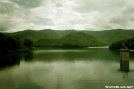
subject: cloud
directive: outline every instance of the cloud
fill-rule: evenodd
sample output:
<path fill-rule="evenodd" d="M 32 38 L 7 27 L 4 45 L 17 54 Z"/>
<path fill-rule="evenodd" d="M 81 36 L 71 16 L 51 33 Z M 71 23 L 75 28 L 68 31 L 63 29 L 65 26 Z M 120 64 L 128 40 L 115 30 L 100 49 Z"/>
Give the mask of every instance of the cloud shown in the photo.
<path fill-rule="evenodd" d="M 13 27 L 12 24 L 12 19 L 11 19 L 15 10 L 16 7 L 14 3 L 7 1 L 2 1 L 4 2 L 0 1 L 0 20 L 1 18 L 0 23 L 0 31 L 3 31 L 8 30 Z"/>
<path fill-rule="evenodd" d="M 21 7 L 16 3 L 12 2 L 8 0 L 4 1 L 0 1 L 0 31 L 4 32 L 15 31 L 23 30 L 31 28 L 33 25 L 32 26 L 31 22 L 34 17 L 31 16 L 33 15 L 30 15 L 29 9 L 25 9 Z"/>
<path fill-rule="evenodd" d="M 23 7 L 26 8 L 32 8 L 37 7 L 41 4 L 42 0 L 9 0 L 11 1 L 18 4 L 18 5 Z"/>
<path fill-rule="evenodd" d="M 10 14 L 14 11 L 15 7 L 14 3 L 12 3 L 8 1 L 4 1 L 2 2 L 1 0 L 0 5 L 0 13 L 3 14 L 9 13 Z"/>
<path fill-rule="evenodd" d="M 114 25 L 118 25 L 118 27 L 123 28 L 127 28 L 125 29 L 129 28 L 127 29 L 133 29 L 134 27 L 134 26 L 131 25 L 134 24 L 134 5 L 132 3 L 128 2 L 124 8 L 116 15 L 112 18 L 110 18 L 112 19 L 108 22 Z"/>
<path fill-rule="evenodd" d="M 82 30 L 86 28 L 84 27 L 89 28 L 93 28 L 93 27 L 92 23 L 94 22 L 94 18 L 97 18 L 97 15 L 99 15 L 98 11 L 94 11 L 87 13 L 80 13 L 75 11 L 74 8 L 78 6 L 77 5 L 74 1 L 68 0 L 70 1 L 65 0 L 61 1 L 55 0 L 54 2 L 50 1 L 44 1 L 41 6 L 40 6 L 36 8 L 31 9 L 31 12 L 34 16 L 35 14 L 35 17 L 44 19 L 45 18 L 50 19 L 48 20 L 52 22 L 48 22 L 51 23 L 51 26 L 49 25 L 50 28 L 59 29 L 75 29 L 80 30 L 78 29 Z M 46 25 L 45 23 L 44 25 Z"/>
<path fill-rule="evenodd" d="M 95 1 L 91 0 L 84 0 L 83 3 L 79 3 L 82 1 L 78 0 L 75 0 L 76 3 L 78 3 L 78 6 L 74 8 L 76 12 L 82 13 L 86 14 L 84 13 L 98 12 L 96 17 L 93 18 L 93 22 L 91 23 L 93 27 L 93 30 L 115 29 L 119 28 L 126 29 L 133 29 L 134 27 L 134 26 L 131 25 L 134 23 L 133 18 L 134 20 L 134 9 L 133 0 L 117 0 L 119 1 L 115 0 L 99 0 Z M 87 17 L 91 16 L 92 15 L 87 15 Z M 88 27 L 87 28 L 88 30 Z"/>
<path fill-rule="evenodd" d="M 98 1 L 94 0 L 82 0 L 84 1 L 78 0 L 74 0 L 75 3 L 77 3 L 77 8 L 76 6 L 75 10 L 82 13 L 87 13 L 93 11 L 101 11 L 102 13 L 106 11 L 116 11 L 120 9 L 120 7 L 121 9 L 124 4 L 125 6 L 126 0 L 117 0 L 119 1 L 115 0 L 96 0 Z"/>
<path fill-rule="evenodd" d="M 2 19 L 0 22 L 1 31 L 16 31 L 28 29 L 40 30 L 43 29 L 52 29 L 65 30 L 69 29 L 84 30 L 95 30 L 114 29 L 119 28 L 128 29 L 132 29 L 134 28 L 133 23 L 134 25 L 134 9 L 133 0 L 86 0 L 80 1 L 82 0 L 7 0 L 5 1 L 1 1 L 0 4 L 0 11 L 0 15 Z"/>

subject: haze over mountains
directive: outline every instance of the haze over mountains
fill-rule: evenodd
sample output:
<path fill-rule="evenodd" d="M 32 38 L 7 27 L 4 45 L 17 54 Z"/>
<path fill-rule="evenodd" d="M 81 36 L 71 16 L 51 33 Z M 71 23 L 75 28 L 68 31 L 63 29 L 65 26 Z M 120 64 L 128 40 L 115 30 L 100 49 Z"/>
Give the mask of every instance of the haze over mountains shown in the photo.
<path fill-rule="evenodd" d="M 38 46 L 56 46 L 68 44 L 68 45 L 72 44 L 75 45 L 77 44 L 85 46 L 106 46 L 111 44 L 112 43 L 122 39 L 126 39 L 130 38 L 134 36 L 134 30 L 128 30 L 116 29 L 112 30 L 96 31 L 90 31 L 82 30 L 84 31 L 70 30 L 56 30 L 44 29 L 46 30 L 41 30 L 37 31 L 33 30 L 27 30 L 11 33 L 5 33 L 6 35 L 19 37 L 19 38 L 23 40 L 23 39 L 28 38 L 34 41 L 35 45 Z"/>

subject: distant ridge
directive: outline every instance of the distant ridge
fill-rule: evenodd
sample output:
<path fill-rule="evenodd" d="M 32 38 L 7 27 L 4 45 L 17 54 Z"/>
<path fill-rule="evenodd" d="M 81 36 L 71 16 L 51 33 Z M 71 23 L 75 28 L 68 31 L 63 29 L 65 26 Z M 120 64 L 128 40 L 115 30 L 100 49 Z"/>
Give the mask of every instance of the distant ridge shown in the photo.
<path fill-rule="evenodd" d="M 37 31 L 33 30 L 27 30 L 11 33 L 3 33 L 10 36 L 16 36 L 23 40 L 23 39 L 28 38 L 32 40 L 36 43 L 40 41 L 41 39 L 43 42 L 43 39 L 48 40 L 52 39 L 50 40 L 53 42 L 55 42 L 51 40 L 59 39 L 57 40 L 63 43 L 66 41 L 70 40 L 74 40 L 80 43 L 86 44 L 90 43 L 90 45 L 106 46 L 111 44 L 112 43 L 117 41 L 118 40 L 126 39 L 130 38 L 134 36 L 134 30 L 130 30 L 118 29 L 109 30 L 97 31 L 90 31 L 84 30 L 80 31 L 74 30 L 58 30 L 44 29 L 46 30 L 41 30 Z M 81 41 L 79 40 L 77 39 L 81 39 Z"/>

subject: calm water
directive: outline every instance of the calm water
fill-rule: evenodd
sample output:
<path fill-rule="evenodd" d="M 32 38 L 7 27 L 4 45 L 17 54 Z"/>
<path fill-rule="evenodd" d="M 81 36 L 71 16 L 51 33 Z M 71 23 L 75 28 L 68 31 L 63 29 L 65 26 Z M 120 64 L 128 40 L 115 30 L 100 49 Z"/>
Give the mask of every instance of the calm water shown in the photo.
<path fill-rule="evenodd" d="M 127 73 L 118 71 L 120 67 L 119 62 L 119 53 L 115 51 L 110 51 L 106 48 L 90 48 L 86 49 L 74 49 L 70 50 L 62 49 L 51 49 L 41 50 L 29 53 L 4 55 L 0 55 L 0 89 L 105 89 L 105 86 L 134 86 L 134 54 L 132 51 L 130 54 L 130 68 L 131 72 Z"/>

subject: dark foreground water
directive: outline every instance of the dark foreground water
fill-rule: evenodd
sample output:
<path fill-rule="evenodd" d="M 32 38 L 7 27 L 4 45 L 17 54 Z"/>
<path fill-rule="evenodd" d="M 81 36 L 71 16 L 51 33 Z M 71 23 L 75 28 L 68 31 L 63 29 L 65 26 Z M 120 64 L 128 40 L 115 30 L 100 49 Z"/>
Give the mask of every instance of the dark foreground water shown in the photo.
<path fill-rule="evenodd" d="M 60 49 L 51 49 L 41 50 L 29 53 L 13 54 L 7 55 L 1 54 L 0 57 L 0 89 L 105 89 L 105 86 L 134 86 L 134 54 L 132 51 L 130 54 L 130 71 L 132 71 L 128 73 L 126 72 L 121 72 L 117 70 L 120 68 L 119 61 L 119 53 L 115 51 L 109 51 L 108 49 L 104 48 L 90 48 L 88 49 L 74 49 L 70 50 Z"/>

